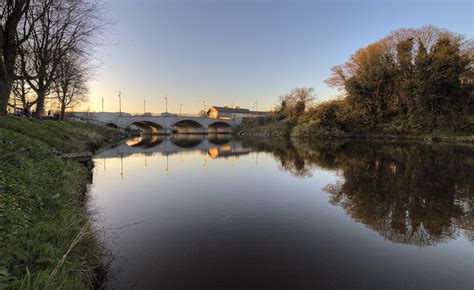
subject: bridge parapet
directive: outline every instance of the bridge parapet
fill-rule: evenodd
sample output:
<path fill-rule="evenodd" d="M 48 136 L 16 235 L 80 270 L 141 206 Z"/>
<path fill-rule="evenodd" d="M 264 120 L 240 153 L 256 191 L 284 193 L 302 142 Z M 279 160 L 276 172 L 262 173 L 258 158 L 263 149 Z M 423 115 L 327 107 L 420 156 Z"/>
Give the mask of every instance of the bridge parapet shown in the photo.
<path fill-rule="evenodd" d="M 150 133 L 165 134 L 170 134 L 178 128 L 187 133 L 198 133 L 207 134 L 209 128 L 213 128 L 213 132 L 228 133 L 232 130 L 229 129 L 242 123 L 242 118 L 227 119 L 221 118 L 211 118 L 196 114 L 165 114 L 140 114 L 118 113 L 110 113 L 102 112 L 98 113 L 84 112 L 70 112 L 67 116 L 98 122 L 112 126 L 122 128 L 128 128 L 132 125 L 138 126 L 143 131 Z M 228 127 L 228 130 L 223 130 L 222 127 Z"/>

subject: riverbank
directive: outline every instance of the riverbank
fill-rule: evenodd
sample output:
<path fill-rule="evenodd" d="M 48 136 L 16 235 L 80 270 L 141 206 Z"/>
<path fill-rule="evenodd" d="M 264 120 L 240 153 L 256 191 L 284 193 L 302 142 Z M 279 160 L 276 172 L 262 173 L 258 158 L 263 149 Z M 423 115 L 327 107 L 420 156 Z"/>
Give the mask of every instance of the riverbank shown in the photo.
<path fill-rule="evenodd" d="M 401 132 L 397 132 L 390 127 L 385 127 L 381 126 L 377 128 L 361 128 L 349 132 L 334 128 L 326 128 L 309 123 L 299 124 L 293 127 L 284 120 L 278 121 L 273 121 L 267 122 L 249 121 L 234 129 L 234 133 L 239 136 L 268 137 L 288 137 L 300 139 L 314 140 L 341 139 L 385 140 L 413 141 L 434 142 L 459 143 L 467 143 L 474 144 L 474 134 L 467 130 L 464 132 L 454 132 L 448 129 L 444 130 L 440 129 L 427 133 Z"/>
<path fill-rule="evenodd" d="M 32 288 L 45 289 L 89 289 L 95 286 L 99 281 L 97 274 L 102 262 L 103 252 L 95 234 L 89 225 L 90 214 L 83 205 L 85 193 L 87 189 L 87 168 L 76 162 L 66 162 L 60 158 L 59 154 L 93 150 L 124 138 L 124 133 L 114 129 L 79 123 L 29 119 L 0 115 L 0 289 L 11 288 L 28 289 Z"/>

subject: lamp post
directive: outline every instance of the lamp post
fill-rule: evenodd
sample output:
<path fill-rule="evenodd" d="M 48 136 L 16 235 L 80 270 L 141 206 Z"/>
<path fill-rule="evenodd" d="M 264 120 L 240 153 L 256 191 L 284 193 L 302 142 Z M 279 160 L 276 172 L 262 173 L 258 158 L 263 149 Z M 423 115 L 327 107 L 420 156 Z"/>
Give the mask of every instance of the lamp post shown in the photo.
<path fill-rule="evenodd" d="M 102 104 L 102 112 L 104 112 L 104 98 L 103 97 L 101 98 Z"/>
<path fill-rule="evenodd" d="M 203 168 L 207 169 L 208 167 L 208 160 L 207 159 L 208 155 L 206 154 L 204 157 L 204 161 Z"/>
<path fill-rule="evenodd" d="M 121 92 L 120 90 L 118 95 L 119 99 L 119 112 L 121 113 L 122 112 L 121 109 Z"/>
<path fill-rule="evenodd" d="M 183 104 L 180 104 L 179 114 L 181 117 L 182 113 L 182 108 Z"/>
<path fill-rule="evenodd" d="M 121 173 L 120 171 L 121 180 L 123 180 L 124 176 L 123 160 L 123 157 L 124 156 L 120 155 L 121 163 Z"/>
<path fill-rule="evenodd" d="M 143 103 L 144 101 L 144 114 L 146 114 L 146 99 L 144 99 Z"/>
<path fill-rule="evenodd" d="M 165 98 L 165 112 L 168 113 L 168 97 L 166 94 L 164 100 Z"/>
<path fill-rule="evenodd" d="M 165 170 L 166 174 L 169 174 L 170 171 L 169 166 L 169 156 L 167 153 L 166 158 L 166 166 Z"/>

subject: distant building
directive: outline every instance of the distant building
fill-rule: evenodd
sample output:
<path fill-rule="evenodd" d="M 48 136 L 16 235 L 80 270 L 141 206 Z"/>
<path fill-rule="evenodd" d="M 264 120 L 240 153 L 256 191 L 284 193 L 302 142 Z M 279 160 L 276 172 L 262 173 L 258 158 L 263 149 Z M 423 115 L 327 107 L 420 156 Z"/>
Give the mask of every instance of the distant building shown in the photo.
<path fill-rule="evenodd" d="M 263 117 L 268 115 L 268 112 L 256 111 L 252 111 L 248 109 L 241 108 L 235 107 L 237 108 L 226 107 L 212 106 L 208 111 L 207 113 L 208 117 L 213 118 L 222 118 L 226 119 L 239 118 L 248 118 Z"/>
<path fill-rule="evenodd" d="M 467 71 L 463 73 L 459 76 L 459 79 L 461 83 L 461 85 L 466 86 L 474 86 L 474 71 Z"/>

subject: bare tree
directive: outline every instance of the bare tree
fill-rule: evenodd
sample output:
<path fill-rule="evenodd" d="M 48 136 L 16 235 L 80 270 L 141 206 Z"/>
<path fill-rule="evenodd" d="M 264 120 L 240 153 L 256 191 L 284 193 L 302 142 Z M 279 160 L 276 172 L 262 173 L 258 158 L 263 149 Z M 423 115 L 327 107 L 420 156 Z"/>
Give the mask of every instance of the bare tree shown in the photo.
<path fill-rule="evenodd" d="M 277 109 L 279 118 L 288 118 L 291 122 L 295 122 L 304 112 L 307 106 L 316 99 L 316 95 L 313 88 L 301 87 L 303 88 L 296 88 L 292 90 L 286 94 L 280 97 L 281 102 L 281 106 Z"/>
<path fill-rule="evenodd" d="M 28 38 L 28 33 L 21 35 L 17 33 L 19 26 L 24 23 L 27 15 L 30 9 L 30 0 L 2 0 L 0 4 L 0 113 L 5 113 L 7 109 L 8 103 L 14 82 L 15 78 L 15 68 L 18 50 L 20 46 Z M 34 24 L 34 19 L 30 22 Z"/>
<path fill-rule="evenodd" d="M 89 71 L 83 64 L 77 56 L 73 55 L 67 55 L 61 59 L 58 68 L 57 76 L 54 83 L 55 94 L 60 106 L 60 120 L 63 120 L 66 109 L 72 108 L 86 101 L 87 101 L 87 88 L 86 84 L 87 80 L 86 78 Z"/>
<path fill-rule="evenodd" d="M 314 89 L 312 88 L 303 87 L 301 88 L 297 88 L 293 89 L 288 93 L 280 97 L 282 101 L 284 100 L 287 106 L 293 106 L 297 104 L 295 103 L 301 102 L 305 104 L 307 104 L 315 100 L 316 97 L 314 93 Z"/>
<path fill-rule="evenodd" d="M 34 7 L 32 20 L 37 16 L 37 25 L 32 29 L 30 38 L 25 43 L 23 50 L 25 57 L 22 68 L 22 72 L 30 87 L 37 94 L 35 117 L 41 117 L 44 110 L 45 100 L 54 91 L 54 83 L 58 75 L 58 71 L 63 58 L 69 54 L 82 55 L 86 54 L 92 49 L 91 46 L 94 42 L 94 38 L 105 24 L 100 16 L 101 12 L 101 7 L 93 1 L 79 0 L 72 1 L 68 0 L 42 0 L 39 5 Z"/>
<path fill-rule="evenodd" d="M 28 110 L 35 103 L 31 101 L 31 97 L 30 95 L 31 89 L 28 85 L 27 81 L 23 78 L 18 78 L 20 79 L 15 80 L 12 90 L 14 99 L 14 104 L 18 105 L 17 101 L 20 101 L 23 108 L 28 107 Z"/>

